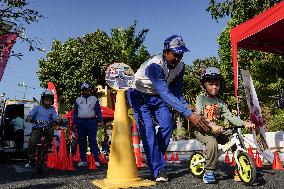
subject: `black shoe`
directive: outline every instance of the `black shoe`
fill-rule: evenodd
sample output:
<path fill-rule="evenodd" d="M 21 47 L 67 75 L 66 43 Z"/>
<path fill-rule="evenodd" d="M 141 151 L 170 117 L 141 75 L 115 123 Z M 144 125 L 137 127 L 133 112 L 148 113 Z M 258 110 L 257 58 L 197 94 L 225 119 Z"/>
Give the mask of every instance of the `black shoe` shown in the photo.
<path fill-rule="evenodd" d="M 158 173 L 157 177 L 156 178 L 156 182 L 167 182 L 168 180 L 168 178 L 166 170 L 160 170 Z"/>

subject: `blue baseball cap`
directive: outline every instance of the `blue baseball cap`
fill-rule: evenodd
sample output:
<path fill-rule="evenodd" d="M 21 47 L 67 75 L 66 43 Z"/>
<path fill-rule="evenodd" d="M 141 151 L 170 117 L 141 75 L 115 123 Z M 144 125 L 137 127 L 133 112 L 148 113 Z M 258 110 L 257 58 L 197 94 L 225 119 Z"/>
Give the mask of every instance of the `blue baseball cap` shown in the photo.
<path fill-rule="evenodd" d="M 166 39 L 164 43 L 164 50 L 167 49 L 168 49 L 175 53 L 176 54 L 181 54 L 185 52 L 189 51 L 185 45 L 185 44 L 182 37 L 177 35 L 172 35 L 172 36 Z"/>
<path fill-rule="evenodd" d="M 88 83 L 84 83 L 81 85 L 81 89 L 89 89 L 90 87 Z"/>

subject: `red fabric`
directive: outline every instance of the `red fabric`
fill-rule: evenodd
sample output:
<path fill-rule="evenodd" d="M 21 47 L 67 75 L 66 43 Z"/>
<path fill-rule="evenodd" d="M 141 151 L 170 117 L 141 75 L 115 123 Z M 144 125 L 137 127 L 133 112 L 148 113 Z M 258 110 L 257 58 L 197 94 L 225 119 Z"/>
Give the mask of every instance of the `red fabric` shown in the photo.
<path fill-rule="evenodd" d="M 53 105 L 57 113 L 58 113 L 58 99 L 55 86 L 53 82 L 48 82 L 48 89 L 52 91 L 54 95 L 54 105 Z"/>
<path fill-rule="evenodd" d="M 0 36 L 0 81 L 1 81 L 10 55 L 11 50 L 15 42 L 16 42 L 17 34 L 13 33 L 9 33 Z"/>
<path fill-rule="evenodd" d="M 232 57 L 234 73 L 235 93 L 236 101 L 238 105 L 238 72 L 237 49 L 238 47 L 248 49 L 257 50 L 265 52 L 269 52 L 273 53 L 284 54 L 284 1 L 281 2 L 260 14 L 249 20 L 231 29 L 230 34 L 231 41 L 232 47 Z"/>
<path fill-rule="evenodd" d="M 100 109 L 101 107 L 102 117 L 105 118 L 113 118 L 114 116 L 114 110 L 107 107 L 105 107 L 101 106 Z"/>

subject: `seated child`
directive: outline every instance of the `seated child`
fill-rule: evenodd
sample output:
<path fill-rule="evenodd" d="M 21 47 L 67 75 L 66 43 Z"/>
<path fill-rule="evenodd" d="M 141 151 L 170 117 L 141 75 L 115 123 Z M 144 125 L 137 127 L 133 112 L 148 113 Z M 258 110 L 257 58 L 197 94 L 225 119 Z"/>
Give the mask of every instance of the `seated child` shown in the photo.
<path fill-rule="evenodd" d="M 255 126 L 250 122 L 243 121 L 237 117 L 232 114 L 224 103 L 219 96 L 219 92 L 223 79 L 218 68 L 212 67 L 208 67 L 205 71 L 201 76 L 201 83 L 207 93 L 197 96 L 196 103 L 196 108 L 197 114 L 201 114 L 206 117 L 209 122 L 209 127 L 212 129 L 208 131 L 201 131 L 195 130 L 194 133 L 197 139 L 198 140 L 205 145 L 205 150 L 204 148 L 203 154 L 205 158 L 205 174 L 203 178 L 204 183 L 216 183 L 214 172 L 217 167 L 218 153 L 218 144 L 223 144 L 227 143 L 232 135 L 232 129 L 227 129 L 223 131 L 224 119 L 233 125 L 240 126 L 244 125 L 247 128 L 251 128 Z M 236 175 L 235 180 L 239 181 L 238 175 Z"/>
<path fill-rule="evenodd" d="M 29 122 L 34 121 L 46 121 L 51 122 L 58 121 L 58 115 L 54 107 L 52 106 L 54 102 L 54 98 L 53 94 L 50 90 L 46 90 L 42 93 L 41 98 L 41 105 L 37 106 L 36 106 L 32 109 L 27 117 L 27 121 Z M 44 127 L 46 125 L 39 123 L 37 123 L 33 125 L 31 136 L 29 140 L 28 147 L 29 164 L 28 162 L 25 166 L 26 167 L 30 167 L 33 165 L 34 161 L 36 147 L 40 140 L 40 137 L 41 133 L 39 129 L 40 127 Z M 54 128 L 49 128 L 51 129 L 47 130 L 46 143 L 51 146 L 51 143 L 53 138 L 54 132 Z"/>

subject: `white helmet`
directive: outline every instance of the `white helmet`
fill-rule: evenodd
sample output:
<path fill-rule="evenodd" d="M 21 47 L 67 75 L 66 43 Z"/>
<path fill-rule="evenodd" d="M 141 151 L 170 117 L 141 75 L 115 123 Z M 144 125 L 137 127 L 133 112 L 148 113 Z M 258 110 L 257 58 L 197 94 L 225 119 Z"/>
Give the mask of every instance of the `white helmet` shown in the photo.
<path fill-rule="evenodd" d="M 222 82 L 224 80 L 221 74 L 220 75 L 220 71 L 219 68 L 213 67 L 208 67 L 201 75 L 201 77 L 200 81 L 203 85 L 204 83 L 205 82 L 212 79 L 216 80 L 220 80 Z"/>

